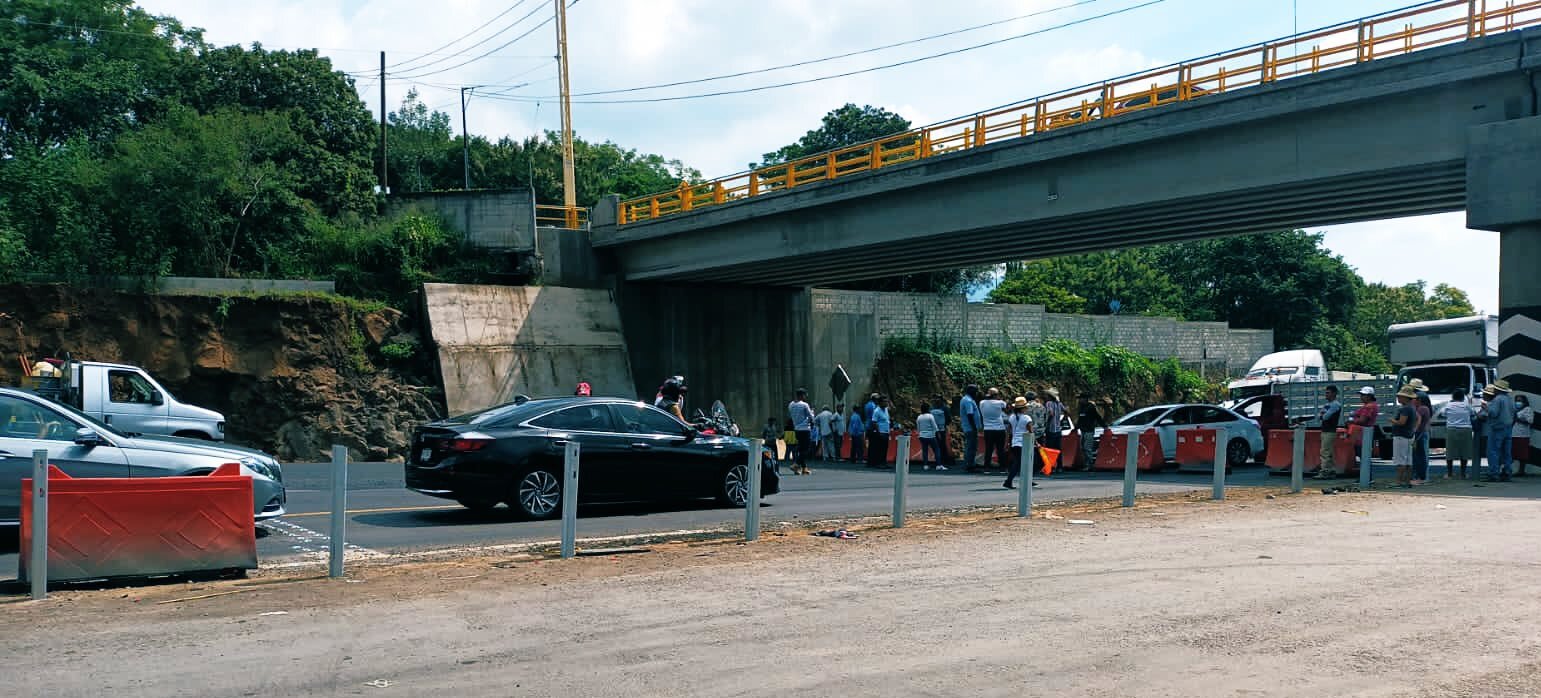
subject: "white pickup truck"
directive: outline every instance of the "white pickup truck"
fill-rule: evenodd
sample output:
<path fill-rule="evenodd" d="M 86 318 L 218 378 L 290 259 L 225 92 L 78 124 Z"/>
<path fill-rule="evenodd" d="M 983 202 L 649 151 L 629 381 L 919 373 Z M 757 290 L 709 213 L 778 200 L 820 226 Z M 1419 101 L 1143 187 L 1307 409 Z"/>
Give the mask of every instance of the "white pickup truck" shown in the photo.
<path fill-rule="evenodd" d="M 156 435 L 167 435 L 215 441 L 225 440 L 225 418 L 219 412 L 180 402 L 143 369 L 137 366 L 86 361 L 49 359 L 39 363 L 23 382 L 22 388 L 46 398 L 75 408 L 123 432 Z"/>

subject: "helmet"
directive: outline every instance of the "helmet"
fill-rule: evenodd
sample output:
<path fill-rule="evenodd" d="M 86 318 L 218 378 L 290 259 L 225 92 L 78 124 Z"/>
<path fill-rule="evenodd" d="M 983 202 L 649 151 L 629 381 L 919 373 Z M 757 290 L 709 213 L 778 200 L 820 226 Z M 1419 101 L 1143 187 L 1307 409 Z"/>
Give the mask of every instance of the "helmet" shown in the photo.
<path fill-rule="evenodd" d="M 665 380 L 663 384 L 659 389 L 659 393 L 664 400 L 677 401 L 684 391 L 682 386 L 677 377 L 672 377 Z"/>
<path fill-rule="evenodd" d="M 580 381 L 577 385 L 575 395 L 587 397 L 592 395 L 592 389 L 589 383 L 585 381 Z"/>

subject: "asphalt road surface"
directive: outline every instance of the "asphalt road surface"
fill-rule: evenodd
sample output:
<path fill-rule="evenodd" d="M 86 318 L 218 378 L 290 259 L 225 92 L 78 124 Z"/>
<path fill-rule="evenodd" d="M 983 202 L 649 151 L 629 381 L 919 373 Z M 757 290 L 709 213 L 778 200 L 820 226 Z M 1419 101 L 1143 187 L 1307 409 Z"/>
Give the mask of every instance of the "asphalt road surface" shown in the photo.
<path fill-rule="evenodd" d="M 541 561 L 497 555 L 427 564 L 361 567 L 345 582 L 307 577 L 60 593 L 48 600 L 0 599 L 0 653 L 11 667 L 5 687 L 18 696 L 588 696 L 1054 696 L 1058 697 L 1193 696 L 1507 697 L 1541 695 L 1541 601 L 1532 590 L 1541 559 L 1541 517 L 1535 516 L 1539 482 L 1500 486 L 1441 485 L 1398 493 L 1262 497 L 1239 491 L 1232 502 L 1174 501 L 1128 510 L 1106 505 L 1081 510 L 1094 524 L 1003 518 L 864 531 L 858 540 L 774 535 L 752 545 L 675 544 L 649 554 Z"/>
<path fill-rule="evenodd" d="M 520 521 L 503 507 L 488 513 L 474 513 L 454 503 L 405 490 L 401 464 L 355 462 L 349 469 L 347 538 L 350 558 L 420 557 L 460 548 L 554 541 L 560 537 L 560 521 Z M 890 513 L 892 504 L 893 472 L 845 464 L 815 464 L 812 476 L 782 475 L 782 493 L 765 498 L 761 524 L 771 527 L 782 521 L 801 521 Z M 330 464 L 293 464 L 285 466 L 289 515 L 259 528 L 258 555 L 263 567 L 317 564 L 324 560 L 329 544 Z M 609 538 L 652 533 L 708 530 L 743 524 L 743 511 L 705 501 L 581 506 L 578 532 L 580 539 Z M 1017 493 L 1000 488 L 1001 475 L 924 471 L 914 468 L 909 479 L 908 506 L 911 512 L 980 505 L 1007 505 L 1016 502 Z M 1035 503 L 1116 496 L 1122 492 L 1121 474 L 1070 472 L 1045 480 L 1035 494 Z M 1138 493 L 1209 489 L 1213 476 L 1205 472 L 1167 473 L 1139 478 Z M 1231 486 L 1280 485 L 1288 480 L 1269 476 L 1261 465 L 1238 468 L 1228 481 Z M 16 577 L 16 542 L 13 534 L 0 542 L 0 580 Z"/>

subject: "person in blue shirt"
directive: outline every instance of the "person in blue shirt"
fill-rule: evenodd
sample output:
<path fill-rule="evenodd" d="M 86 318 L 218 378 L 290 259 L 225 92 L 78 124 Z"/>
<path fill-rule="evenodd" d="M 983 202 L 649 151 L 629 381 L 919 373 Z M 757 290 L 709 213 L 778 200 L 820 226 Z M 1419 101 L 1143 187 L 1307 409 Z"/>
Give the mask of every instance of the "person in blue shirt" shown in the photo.
<path fill-rule="evenodd" d="M 848 425 L 848 432 L 850 440 L 850 459 L 852 463 L 865 461 L 866 443 L 867 439 L 865 423 L 863 419 L 862 408 L 853 405 L 850 409 L 850 413 Z"/>
<path fill-rule="evenodd" d="M 874 412 L 877 408 L 877 404 L 880 397 L 878 393 L 872 393 L 869 398 L 864 407 L 863 416 L 865 421 L 870 423 Z"/>
<path fill-rule="evenodd" d="M 978 435 L 982 425 L 981 416 L 978 408 L 977 399 L 979 389 L 977 385 L 969 384 L 965 389 L 959 408 L 960 426 L 964 443 L 964 467 L 969 468 L 974 467 L 978 446 Z"/>
<path fill-rule="evenodd" d="M 888 399 L 879 394 L 869 427 L 869 441 L 867 455 L 867 466 L 872 467 L 886 467 L 887 463 L 889 435 L 891 430 L 891 422 L 888 410 Z"/>

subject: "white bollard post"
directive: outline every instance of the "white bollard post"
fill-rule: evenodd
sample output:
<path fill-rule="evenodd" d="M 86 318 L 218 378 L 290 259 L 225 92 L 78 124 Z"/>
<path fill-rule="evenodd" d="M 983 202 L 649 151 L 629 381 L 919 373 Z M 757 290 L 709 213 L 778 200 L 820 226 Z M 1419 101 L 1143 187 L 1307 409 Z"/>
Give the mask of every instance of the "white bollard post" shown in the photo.
<path fill-rule="evenodd" d="M 910 440 L 908 434 L 902 434 L 898 442 L 895 463 L 895 474 L 892 519 L 892 527 L 901 529 L 905 523 L 905 515 L 907 491 L 907 478 L 910 461 Z"/>
<path fill-rule="evenodd" d="M 745 541 L 754 541 L 758 539 L 760 531 L 760 501 L 762 494 L 762 474 L 761 457 L 764 442 L 760 439 L 751 439 L 747 467 L 747 493 L 745 523 Z"/>
<path fill-rule="evenodd" d="M 46 450 L 33 450 L 32 520 L 29 573 L 32 599 L 41 600 L 47 598 L 48 562 L 48 492 L 50 488 L 48 478 L 48 454 Z"/>
<path fill-rule="evenodd" d="M 1367 490 L 1371 486 L 1372 454 L 1373 442 L 1375 431 L 1374 427 L 1361 428 L 1360 468 L 1359 477 L 1361 489 Z"/>
<path fill-rule="evenodd" d="M 580 458 L 580 445 L 576 442 L 568 442 L 565 449 L 562 489 L 562 518 L 560 555 L 562 559 L 572 559 L 575 555 L 576 529 Z"/>
<path fill-rule="evenodd" d="M 1303 474 L 1305 455 L 1305 429 L 1303 425 L 1296 425 L 1293 435 L 1291 473 L 1291 493 L 1300 493 L 1303 488 Z"/>
<path fill-rule="evenodd" d="M 1131 432 L 1127 437 L 1127 448 L 1124 475 L 1124 481 L 1122 507 L 1134 507 L 1139 447 L 1140 432 Z"/>
<path fill-rule="evenodd" d="M 1212 499 L 1216 501 L 1224 500 L 1225 494 L 1226 471 L 1228 464 L 1228 434 L 1224 428 L 1215 429 L 1215 450 Z"/>
<path fill-rule="evenodd" d="M 333 444 L 332 449 L 332 488 L 329 551 L 329 578 L 341 578 L 344 574 L 346 502 L 348 455 L 346 446 Z"/>
<path fill-rule="evenodd" d="M 1031 518 L 1032 497 L 1031 493 L 1034 475 L 1036 451 L 1036 435 L 1032 431 L 1024 435 L 1024 444 L 1022 462 L 1020 466 L 1020 476 L 1021 482 L 1018 496 L 1019 518 Z"/>

